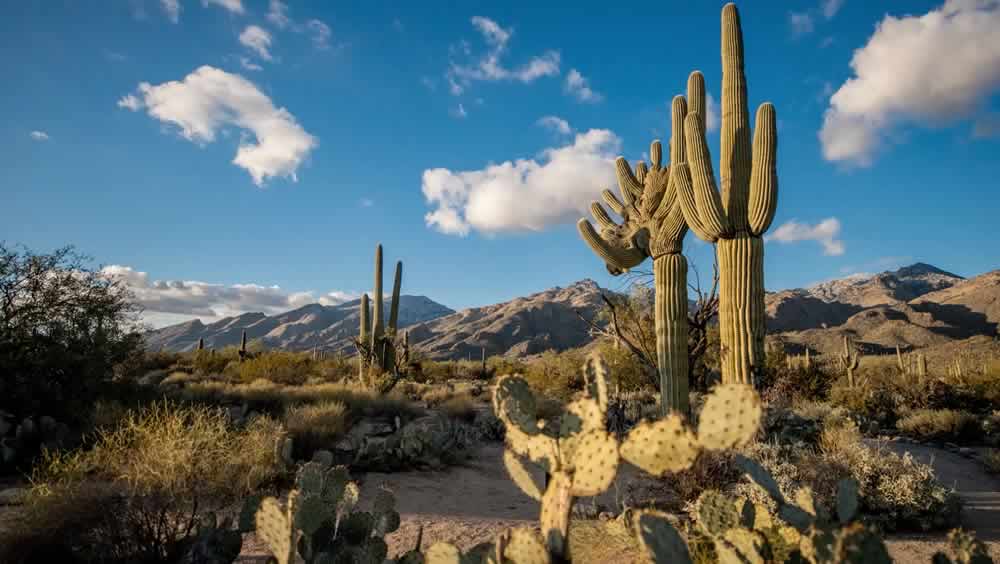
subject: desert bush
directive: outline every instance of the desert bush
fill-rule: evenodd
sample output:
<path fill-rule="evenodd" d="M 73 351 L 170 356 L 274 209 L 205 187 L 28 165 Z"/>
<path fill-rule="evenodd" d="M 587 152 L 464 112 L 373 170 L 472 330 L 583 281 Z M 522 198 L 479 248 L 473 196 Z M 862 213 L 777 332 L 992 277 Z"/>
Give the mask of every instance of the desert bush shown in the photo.
<path fill-rule="evenodd" d="M 578 349 L 572 349 L 559 353 L 548 350 L 526 364 L 524 368 L 523 376 L 530 386 L 548 396 L 563 400 L 567 399 L 583 388 L 583 380 L 581 374 L 581 368 L 584 362 L 585 353 Z"/>
<path fill-rule="evenodd" d="M 1000 449 L 994 448 L 989 448 L 983 454 L 983 461 L 988 470 L 991 472 L 1000 474 Z"/>
<path fill-rule="evenodd" d="M 854 388 L 837 386 L 831 389 L 830 400 L 833 405 L 843 407 L 854 417 L 868 425 L 874 425 L 884 428 L 893 428 L 899 416 L 899 411 L 905 408 L 905 403 L 900 395 L 888 388 L 865 385 Z"/>
<path fill-rule="evenodd" d="M 813 361 L 808 368 L 800 363 L 789 367 L 786 360 L 787 354 L 779 347 L 773 347 L 766 355 L 764 369 L 760 388 L 762 396 L 769 404 L 782 403 L 786 405 L 794 402 L 823 400 L 827 398 L 836 378 L 827 368 L 817 361 Z"/>
<path fill-rule="evenodd" d="M 286 412 L 284 419 L 286 429 L 295 441 L 296 449 L 300 449 L 304 452 L 312 452 L 322 449 L 328 449 L 349 430 L 350 424 L 347 407 L 344 403 L 337 401 L 325 401 L 317 403 L 292 406 Z"/>
<path fill-rule="evenodd" d="M 202 380 L 202 376 L 192 373 L 177 370 L 170 373 L 164 378 L 159 381 L 159 387 L 181 386 L 193 382 L 197 382 Z"/>
<path fill-rule="evenodd" d="M 272 351 L 243 362 L 238 365 L 239 373 L 239 379 L 244 382 L 251 382 L 258 379 L 264 379 L 276 383 L 298 385 L 304 384 L 309 377 L 313 363 L 306 353 L 279 351 Z"/>
<path fill-rule="evenodd" d="M 897 422 L 896 426 L 899 431 L 908 435 L 927 440 L 934 440 L 961 443 L 976 442 L 982 438 L 982 428 L 978 417 L 968 412 L 945 409 L 939 410 L 921 409 L 906 412 Z"/>
<path fill-rule="evenodd" d="M 193 354 L 193 367 L 195 372 L 204 375 L 215 375 L 222 374 L 230 363 L 238 362 L 238 355 L 236 347 L 227 347 L 223 349 L 216 351 L 205 350 L 197 351 Z"/>
<path fill-rule="evenodd" d="M 451 388 L 441 386 L 439 387 L 433 387 L 425 390 L 421 397 L 421 398 L 429 407 L 436 407 L 454 396 L 454 392 Z"/>
<path fill-rule="evenodd" d="M 87 267 L 88 259 L 67 246 L 48 254 L 38 254 L 26 249 L 15 249 L 0 241 L 0 375 L 0 409 L 12 414 L 18 419 L 28 416 L 46 415 L 71 423 L 86 419 L 92 403 L 109 386 L 114 375 L 114 366 L 141 354 L 141 340 L 138 321 L 138 310 L 124 281 Z"/>
<path fill-rule="evenodd" d="M 256 417 L 240 431 L 229 426 L 223 410 L 161 402 L 143 409 L 130 411 L 115 428 L 101 429 L 92 449 L 69 452 L 47 452 L 35 467 L 24 518 L 5 531 L 0 547 L 13 547 L 12 552 L 0 555 L 1 562 L 114 562 L 162 563 L 182 561 L 189 540 L 197 531 L 197 523 L 211 511 L 219 509 L 273 481 L 282 470 L 274 455 L 274 441 L 281 428 L 272 418 Z"/>
<path fill-rule="evenodd" d="M 624 347 L 616 347 L 613 343 L 605 341 L 598 346 L 598 351 L 609 367 L 609 389 L 625 392 L 645 390 L 653 388 L 652 383 L 657 381 L 657 376 L 633 354 Z"/>
<path fill-rule="evenodd" d="M 477 412 L 474 400 L 466 394 L 454 396 L 443 402 L 440 406 L 440 411 L 450 418 L 457 419 L 470 423 L 475 420 Z"/>

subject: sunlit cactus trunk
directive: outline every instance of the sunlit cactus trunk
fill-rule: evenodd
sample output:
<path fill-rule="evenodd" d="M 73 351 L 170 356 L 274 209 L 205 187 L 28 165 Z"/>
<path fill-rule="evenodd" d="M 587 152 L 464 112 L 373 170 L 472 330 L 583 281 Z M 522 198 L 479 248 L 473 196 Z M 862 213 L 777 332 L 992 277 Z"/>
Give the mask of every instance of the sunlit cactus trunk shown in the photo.
<path fill-rule="evenodd" d="M 765 355 L 764 343 L 765 321 L 763 278 L 763 240 L 758 236 L 747 235 L 726 239 L 720 239 L 717 243 L 717 257 L 719 268 L 719 313 L 720 339 L 723 346 L 720 355 L 722 382 L 755 384 L 755 370 L 763 366 Z"/>
<path fill-rule="evenodd" d="M 689 410 L 688 357 L 688 299 L 686 283 L 687 277 L 687 262 L 682 254 L 667 254 L 654 259 L 655 311 L 655 320 L 657 351 L 657 359 L 661 396 L 661 412 L 665 414 L 672 408 L 686 414 Z"/>

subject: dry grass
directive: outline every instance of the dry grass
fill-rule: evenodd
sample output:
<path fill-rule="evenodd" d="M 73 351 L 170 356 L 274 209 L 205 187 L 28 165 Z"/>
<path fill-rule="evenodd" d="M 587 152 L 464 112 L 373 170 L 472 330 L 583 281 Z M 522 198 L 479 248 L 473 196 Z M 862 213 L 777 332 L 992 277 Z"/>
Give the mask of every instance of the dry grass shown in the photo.
<path fill-rule="evenodd" d="M 441 404 L 439 409 L 450 418 L 459 419 L 470 423 L 475 419 L 476 415 L 475 401 L 468 394 L 463 394 L 454 396 Z"/>
<path fill-rule="evenodd" d="M 301 448 L 308 453 L 320 449 L 328 449 L 349 430 L 350 426 L 347 407 L 344 403 L 336 401 L 327 401 L 313 404 L 306 404 L 290 407 L 286 413 L 284 420 L 286 429 L 295 440 L 296 448 Z"/>
<path fill-rule="evenodd" d="M 201 381 L 203 376 L 183 371 L 173 371 L 164 379 L 160 380 L 159 384 L 161 387 L 176 386 L 181 386 Z"/>
<path fill-rule="evenodd" d="M 928 440 L 940 440 L 956 442 L 966 442 L 975 441 L 981 437 L 982 429 L 978 417 L 965 411 L 946 409 L 938 410 L 920 409 L 907 412 L 896 424 L 897 429 L 906 434 Z"/>

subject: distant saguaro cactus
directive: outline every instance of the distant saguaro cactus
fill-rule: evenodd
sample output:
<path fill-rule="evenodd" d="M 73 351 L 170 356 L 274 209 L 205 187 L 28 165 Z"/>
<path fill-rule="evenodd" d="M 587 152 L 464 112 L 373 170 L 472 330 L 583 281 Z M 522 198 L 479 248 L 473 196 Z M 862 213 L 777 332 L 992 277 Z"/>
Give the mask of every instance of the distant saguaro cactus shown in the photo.
<path fill-rule="evenodd" d="M 388 327 L 386 327 L 383 309 L 382 280 L 383 261 L 381 243 L 376 246 L 375 265 L 375 280 L 371 319 L 369 319 L 368 294 L 363 295 L 361 301 L 359 337 L 355 342 L 359 352 L 359 377 L 363 380 L 376 378 L 386 373 L 392 373 L 394 378 L 398 377 L 396 359 L 396 339 L 402 272 L 402 261 L 397 262 L 395 271 Z"/>
<path fill-rule="evenodd" d="M 722 61 L 720 193 L 717 187 L 705 132 L 705 116 L 692 110 L 686 117 L 684 126 L 688 163 L 678 167 L 681 179 L 677 184 L 678 196 L 686 223 L 699 238 L 715 244 L 720 275 L 719 290 L 719 318 L 722 347 L 721 355 L 722 381 L 728 383 L 755 383 L 764 363 L 765 314 L 764 310 L 763 235 L 771 225 L 776 210 L 778 187 L 776 168 L 777 139 L 775 109 L 771 103 L 763 103 L 757 111 L 752 150 L 748 112 L 743 43 L 739 14 L 735 5 L 731 3 L 722 8 Z M 695 71 L 688 82 L 703 85 L 704 80 L 700 72 Z"/>
<path fill-rule="evenodd" d="M 621 224 L 616 224 L 598 201 L 591 204 L 592 215 L 602 229 L 599 234 L 587 219 L 578 220 L 579 234 L 596 254 L 605 261 L 609 272 L 616 275 L 635 267 L 649 257 L 653 258 L 655 297 L 654 307 L 657 349 L 657 365 L 661 395 L 661 413 L 676 410 L 686 414 L 689 410 L 687 261 L 682 253 L 682 241 L 688 230 L 677 196 L 678 169 L 686 159 L 685 143 L 682 126 L 690 110 L 692 116 L 705 116 L 704 83 L 689 82 L 688 100 L 681 96 L 673 98 L 671 113 L 672 127 L 669 162 L 662 163 L 662 148 L 659 141 L 654 141 L 650 148 L 650 167 L 640 161 L 633 174 L 626 159 L 619 157 L 616 161 L 617 180 L 624 203 L 609 190 L 604 190 L 603 197 L 608 206 L 623 219 Z"/>
<path fill-rule="evenodd" d="M 855 388 L 855 382 L 854 371 L 859 367 L 859 354 L 854 348 L 850 346 L 850 342 L 846 334 L 843 338 L 843 350 L 839 357 L 840 365 L 846 372 L 848 379 L 848 384 L 850 388 Z"/>

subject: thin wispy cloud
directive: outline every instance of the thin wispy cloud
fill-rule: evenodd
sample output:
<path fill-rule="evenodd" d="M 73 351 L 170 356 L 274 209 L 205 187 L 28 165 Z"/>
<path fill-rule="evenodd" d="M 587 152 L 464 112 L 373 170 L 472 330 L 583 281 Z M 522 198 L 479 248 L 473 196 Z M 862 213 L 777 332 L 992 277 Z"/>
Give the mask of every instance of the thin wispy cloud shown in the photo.
<path fill-rule="evenodd" d="M 126 94 L 118 102 L 118 106 L 134 111 L 145 109 L 149 116 L 165 123 L 177 126 L 182 137 L 198 144 L 215 142 L 217 133 L 229 125 L 238 129 L 257 142 L 242 141 L 232 162 L 249 172 L 255 184 L 262 186 L 266 180 L 275 177 L 286 177 L 296 181 L 298 168 L 318 144 L 317 139 L 302 128 L 292 114 L 286 108 L 276 108 L 272 101 L 251 82 L 240 75 L 232 74 L 210 66 L 202 66 L 181 80 L 155 85 L 146 82 L 140 83 L 135 93 Z"/>
<path fill-rule="evenodd" d="M 807 13 L 803 13 L 789 12 L 788 17 L 788 22 L 793 36 L 800 36 L 811 33 L 814 29 L 814 24 L 812 16 Z"/>
<path fill-rule="evenodd" d="M 182 8 L 180 4 L 180 0 L 161 0 L 160 3 L 162 9 L 168 20 L 175 24 L 179 22 L 180 15 Z"/>
<path fill-rule="evenodd" d="M 268 61 L 272 61 L 272 56 L 269 50 L 272 43 L 272 36 L 267 30 L 255 25 L 248 25 L 239 36 L 239 40 L 241 44 L 253 51 L 262 59 Z"/>
<path fill-rule="evenodd" d="M 452 61 L 446 74 L 452 95 L 460 95 L 472 83 L 478 81 L 515 81 L 529 84 L 538 78 L 559 75 L 560 55 L 558 51 L 550 50 L 531 58 L 528 62 L 513 68 L 506 67 L 502 60 L 508 49 L 508 44 L 513 34 L 513 28 L 504 28 L 493 20 L 482 16 L 474 16 L 471 20 L 472 25 L 478 30 L 487 46 L 486 52 L 478 57 L 474 56 L 470 46 L 466 41 L 451 49 L 453 55 L 458 54 L 474 60 L 461 63 Z"/>
<path fill-rule="evenodd" d="M 585 77 L 576 69 L 571 69 L 567 75 L 565 80 L 564 87 L 565 91 L 574 97 L 579 101 L 585 103 L 597 103 L 603 100 L 603 95 L 593 90 L 589 84 L 589 80 Z"/>
<path fill-rule="evenodd" d="M 537 125 L 555 132 L 562 135 L 568 135 L 572 133 L 572 129 L 569 123 L 564 119 L 554 116 L 545 116 L 536 121 Z"/>
<path fill-rule="evenodd" d="M 928 126 L 939 126 L 970 118 L 974 121 L 988 116 L 984 109 L 987 100 L 1000 89 L 1000 1 L 980 2 L 965 0 L 948 0 L 942 6 L 923 15 L 898 17 L 887 15 L 879 24 L 865 46 L 855 51 L 850 64 L 855 73 L 832 96 L 819 133 L 824 159 L 859 166 L 869 166 L 895 126 L 911 123 Z"/>
<path fill-rule="evenodd" d="M 292 22 L 288 15 L 288 5 L 279 0 L 270 0 L 268 13 L 266 17 L 270 23 L 279 29 L 284 29 L 290 26 Z"/>
<path fill-rule="evenodd" d="M 36 141 L 48 141 L 50 138 L 46 132 L 38 130 L 34 130 L 29 133 L 29 135 L 32 139 Z"/>
<path fill-rule="evenodd" d="M 374 202 L 372 199 L 368 198 L 361 198 L 359 202 L 360 206 L 365 208 L 369 208 L 374 206 Z"/>
<path fill-rule="evenodd" d="M 264 68 L 247 57 L 240 57 L 240 63 L 241 67 L 247 70 L 252 71 L 262 71 Z"/>
<path fill-rule="evenodd" d="M 319 50 L 327 50 L 331 47 L 332 30 L 326 23 L 317 19 L 310 19 L 303 23 L 298 22 L 289 16 L 289 6 L 280 0 L 270 0 L 266 17 L 269 23 L 281 31 L 289 31 L 300 34 L 308 34 L 315 48 Z"/>
<path fill-rule="evenodd" d="M 774 241 L 782 243 L 792 243 L 804 241 L 816 241 L 822 246 L 824 255 L 833 256 L 843 255 L 845 251 L 845 244 L 840 240 L 841 226 L 840 222 L 835 216 L 823 220 L 814 225 L 799 222 L 794 219 L 786 222 L 764 237 L 765 241 Z"/>
<path fill-rule="evenodd" d="M 429 228 L 450 235 L 465 236 L 474 230 L 487 235 L 502 232 L 539 231 L 553 225 L 575 221 L 587 213 L 591 201 L 599 198 L 601 191 L 614 182 L 614 159 L 621 149 L 621 141 L 611 130 L 593 129 L 576 135 L 570 144 L 545 150 L 539 159 L 520 159 L 490 165 L 478 170 L 454 171 L 444 168 L 426 169 L 422 178 L 422 191 L 427 202 L 433 209 L 425 215 L 425 222 Z"/>
<path fill-rule="evenodd" d="M 202 0 L 202 5 L 205 6 L 213 5 L 221 7 L 230 12 L 236 14 L 244 14 L 245 11 L 241 0 Z"/>
<path fill-rule="evenodd" d="M 460 119 L 466 118 L 468 114 L 463 104 L 459 103 L 458 105 L 450 110 L 450 115 L 455 118 Z"/>
<path fill-rule="evenodd" d="M 824 0 L 822 3 L 822 12 L 824 17 L 828 20 L 833 18 L 843 6 L 844 0 Z"/>

